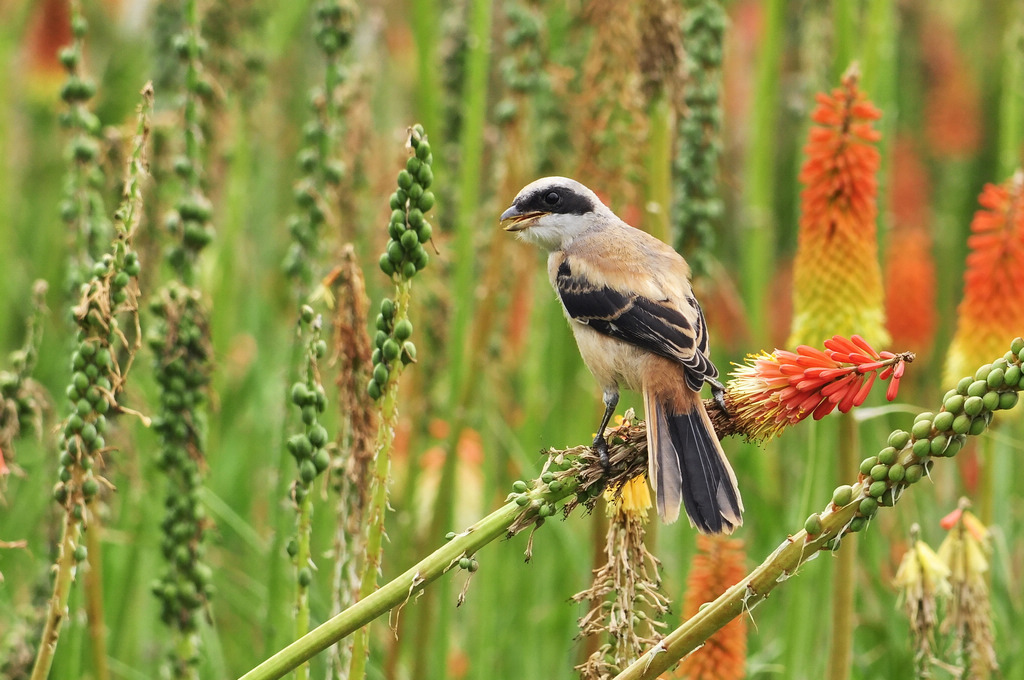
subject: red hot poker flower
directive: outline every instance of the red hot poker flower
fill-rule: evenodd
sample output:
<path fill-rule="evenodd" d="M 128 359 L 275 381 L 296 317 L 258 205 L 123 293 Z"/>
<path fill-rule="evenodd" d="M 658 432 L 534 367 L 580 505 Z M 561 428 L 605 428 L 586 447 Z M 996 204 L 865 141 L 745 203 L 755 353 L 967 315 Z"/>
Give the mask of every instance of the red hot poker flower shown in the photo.
<path fill-rule="evenodd" d="M 824 342 L 825 351 L 801 344 L 795 352 L 783 350 L 749 356 L 746 364 L 737 366 L 727 387 L 727 406 L 740 431 L 753 439 L 767 438 L 780 435 L 786 426 L 795 424 L 812 415 L 817 420 L 837 409 L 844 413 L 864 402 L 876 378 L 890 381 L 885 397 L 891 401 L 895 398 L 907 363 L 914 359 L 913 353 L 876 352 L 859 334 L 847 338 L 837 335 Z"/>

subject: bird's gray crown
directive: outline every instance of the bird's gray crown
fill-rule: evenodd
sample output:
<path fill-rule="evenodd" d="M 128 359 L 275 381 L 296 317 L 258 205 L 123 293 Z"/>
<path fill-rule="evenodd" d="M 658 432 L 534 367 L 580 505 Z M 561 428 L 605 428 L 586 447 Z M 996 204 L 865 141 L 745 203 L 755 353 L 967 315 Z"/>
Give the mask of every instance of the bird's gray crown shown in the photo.
<path fill-rule="evenodd" d="M 513 204 L 520 213 L 539 212 L 570 215 L 582 215 L 608 210 L 596 195 L 580 182 L 564 177 L 553 176 L 539 179 L 524 187 L 516 197 Z"/>

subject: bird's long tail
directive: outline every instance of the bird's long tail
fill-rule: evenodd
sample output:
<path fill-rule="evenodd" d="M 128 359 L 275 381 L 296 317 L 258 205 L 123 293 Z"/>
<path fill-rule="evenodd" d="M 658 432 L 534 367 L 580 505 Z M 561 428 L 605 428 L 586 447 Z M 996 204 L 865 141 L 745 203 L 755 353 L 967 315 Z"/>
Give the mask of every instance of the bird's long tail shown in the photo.
<path fill-rule="evenodd" d="M 653 390 L 644 390 L 644 398 L 648 429 L 649 477 L 656 494 L 659 516 L 666 522 L 673 522 L 679 517 L 680 505 L 684 507 L 691 524 L 703 533 L 730 533 L 742 523 L 743 504 L 733 470 L 715 434 L 711 421 L 698 394 L 691 392 L 684 398 L 685 404 L 659 398 Z"/>

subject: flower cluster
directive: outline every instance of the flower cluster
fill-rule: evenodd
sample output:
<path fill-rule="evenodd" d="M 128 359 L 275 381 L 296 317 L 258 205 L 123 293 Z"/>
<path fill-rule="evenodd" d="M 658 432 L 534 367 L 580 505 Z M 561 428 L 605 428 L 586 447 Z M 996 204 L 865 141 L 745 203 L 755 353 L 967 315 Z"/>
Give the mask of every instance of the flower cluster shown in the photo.
<path fill-rule="evenodd" d="M 319 361 L 327 354 L 327 342 L 321 338 L 322 319 L 307 304 L 301 309 L 300 323 L 308 333 L 306 371 L 305 378 L 292 384 L 291 399 L 294 405 L 300 409 L 305 432 L 291 436 L 287 443 L 287 450 L 297 461 L 299 476 L 293 491 L 294 500 L 299 504 L 304 500 L 313 481 L 330 466 L 330 456 L 325 447 L 328 442 L 328 432 L 319 421 L 319 415 L 325 410 L 327 402 L 326 394 L 319 375 Z"/>
<path fill-rule="evenodd" d="M 778 436 L 786 426 L 793 425 L 812 415 L 817 420 L 837 409 L 844 413 L 864 402 L 876 378 L 890 381 L 886 395 L 890 401 L 895 398 L 906 363 L 913 360 L 913 353 L 876 352 L 859 334 L 847 339 L 837 335 L 826 341 L 824 351 L 804 345 L 799 346 L 796 352 L 781 350 L 749 356 L 746 364 L 737 366 L 727 387 L 727 405 L 739 431 L 754 439 Z"/>

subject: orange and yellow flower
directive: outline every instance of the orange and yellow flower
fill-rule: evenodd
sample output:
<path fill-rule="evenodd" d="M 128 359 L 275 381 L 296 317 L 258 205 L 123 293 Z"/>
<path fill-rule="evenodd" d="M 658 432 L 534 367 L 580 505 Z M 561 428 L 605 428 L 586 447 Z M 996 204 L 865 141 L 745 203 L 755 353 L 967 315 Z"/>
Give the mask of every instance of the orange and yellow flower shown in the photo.
<path fill-rule="evenodd" d="M 913 360 L 913 355 L 908 353 L 877 352 L 860 336 L 854 335 L 850 338 L 835 336 L 825 342 L 825 351 L 804 345 L 799 346 L 796 352 L 781 350 L 749 356 L 746 364 L 737 366 L 727 387 L 727 406 L 738 430 L 753 439 L 777 436 L 788 426 L 795 424 L 809 416 L 819 419 L 836 409 L 844 413 L 864 402 L 876 378 L 890 381 L 886 395 L 889 401 L 895 399 L 906 362 Z"/>
<path fill-rule="evenodd" d="M 684 616 L 689 617 L 697 613 L 702 604 L 712 601 L 745 577 L 743 541 L 723 535 L 702 535 L 697 536 L 697 552 L 689 573 L 687 590 L 684 602 Z M 692 680 L 738 680 L 745 676 L 747 619 L 744 615 L 733 619 L 706 641 L 704 645 L 684 658 L 676 672 L 676 677 Z"/>
<path fill-rule="evenodd" d="M 877 343 L 889 342 L 884 323 L 883 291 L 876 240 L 877 190 L 876 176 L 880 160 L 875 144 L 881 137 L 871 124 L 882 115 L 858 88 L 858 74 L 853 68 L 844 75 L 841 86 L 828 95 L 817 95 L 818 106 L 811 116 L 814 122 L 805 151 L 807 158 L 799 176 L 803 185 L 797 254 L 794 265 L 794 323 L 789 345 L 807 344 L 836 333 L 847 336 L 857 332 Z"/>
<path fill-rule="evenodd" d="M 969 252 L 964 277 L 964 296 L 958 308 L 957 328 L 948 353 L 944 376 L 945 383 L 952 384 L 963 376 L 973 373 L 978 367 L 1000 356 L 1024 327 L 1024 173 L 1019 171 L 1003 185 L 986 184 L 979 198 L 982 209 L 976 212 L 971 224 L 971 235 L 968 239 Z"/>

